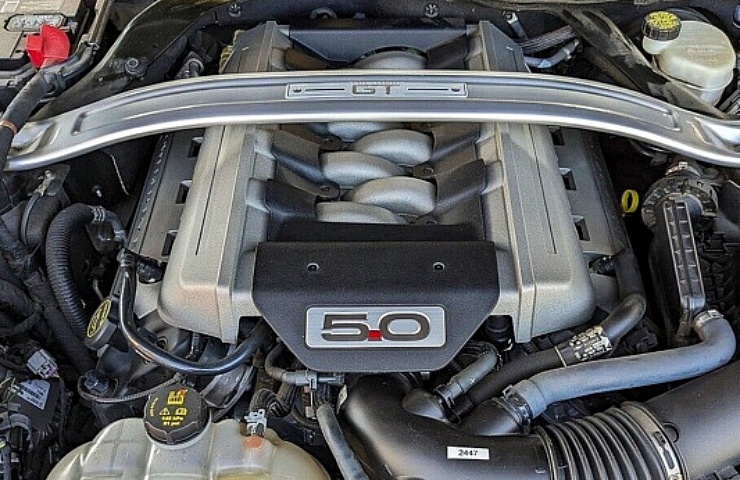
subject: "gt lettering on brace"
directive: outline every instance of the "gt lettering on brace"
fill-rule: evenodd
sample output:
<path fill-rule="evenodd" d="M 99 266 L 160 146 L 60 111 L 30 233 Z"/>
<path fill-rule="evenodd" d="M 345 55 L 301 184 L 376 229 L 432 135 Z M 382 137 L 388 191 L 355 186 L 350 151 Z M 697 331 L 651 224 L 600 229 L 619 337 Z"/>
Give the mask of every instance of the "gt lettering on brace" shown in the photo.
<path fill-rule="evenodd" d="M 357 84 L 352 84 L 352 94 L 357 95 L 391 95 L 393 87 L 399 85 L 395 84 L 387 84 L 383 85 L 381 84 L 375 85 L 369 84 L 365 85 Z"/>

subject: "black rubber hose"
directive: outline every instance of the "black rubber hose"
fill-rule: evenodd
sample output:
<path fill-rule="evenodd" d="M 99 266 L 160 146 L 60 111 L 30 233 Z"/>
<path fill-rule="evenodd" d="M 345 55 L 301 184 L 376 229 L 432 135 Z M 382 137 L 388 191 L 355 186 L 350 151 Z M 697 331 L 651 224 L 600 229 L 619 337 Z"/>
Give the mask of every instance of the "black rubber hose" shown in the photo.
<path fill-rule="evenodd" d="M 79 375 L 95 367 L 90 353 L 79 338 L 75 334 L 59 309 L 49 282 L 33 261 L 33 256 L 26 251 L 26 247 L 11 233 L 4 221 L 0 220 L 0 249 L 14 275 L 21 280 L 29 292 L 32 298 L 41 308 L 51 331 L 55 339 Z"/>
<path fill-rule="evenodd" d="M 567 25 L 546 33 L 536 37 L 532 37 L 517 41 L 522 50 L 525 55 L 532 55 L 555 47 L 575 38 L 576 34 L 570 26 Z"/>
<path fill-rule="evenodd" d="M 330 404 L 326 403 L 318 407 L 316 414 L 318 422 L 323 436 L 337 464 L 342 475 L 345 480 L 368 480 L 368 476 L 365 473 L 346 440 L 343 433 L 336 416 Z"/>
<path fill-rule="evenodd" d="M 635 326 L 644 316 L 647 306 L 645 298 L 641 295 L 636 294 L 632 294 L 628 296 L 599 324 L 604 334 L 615 347 L 622 337 L 632 330 Z"/>
<path fill-rule="evenodd" d="M 438 387 L 435 392 L 441 396 L 450 403 L 462 395 L 466 393 L 486 375 L 495 369 L 498 363 L 498 353 L 494 351 L 488 351 L 479 356 L 474 362 L 460 372 L 456 374 L 445 384 Z"/>
<path fill-rule="evenodd" d="M 570 344 L 579 340 L 580 335 L 576 335 L 573 339 L 566 341 L 552 349 L 540 351 L 536 353 L 519 358 L 504 365 L 500 370 L 493 372 L 485 377 L 467 393 L 468 398 L 474 405 L 478 405 L 487 400 L 500 394 L 508 386 L 545 371 L 581 362 L 585 357 L 576 358 Z M 637 294 L 629 294 L 599 326 L 612 345 L 616 345 L 624 334 L 628 332 L 641 320 L 646 308 L 645 298 Z"/>
<path fill-rule="evenodd" d="M 20 91 L 16 97 L 11 101 L 0 120 L 0 176 L 7 165 L 8 156 L 12 145 L 13 137 L 21 130 L 30 116 L 46 94 L 50 90 L 50 86 L 45 79 L 42 72 L 38 71 Z"/>
<path fill-rule="evenodd" d="M 200 363 L 180 358 L 169 353 L 152 344 L 139 333 L 135 321 L 133 309 L 135 294 L 135 268 L 131 259 L 124 258 L 121 262 L 121 288 L 119 304 L 120 330 L 131 348 L 141 357 L 162 367 L 181 374 L 197 376 L 215 376 L 228 372 L 245 363 L 253 356 L 260 347 L 266 344 L 272 339 L 273 332 L 263 319 L 255 325 L 247 337 L 237 347 L 232 353 L 220 360 L 210 363 Z"/>
<path fill-rule="evenodd" d="M 468 392 L 467 396 L 474 405 L 478 405 L 491 398 L 500 394 L 507 387 L 523 379 L 528 378 L 540 372 L 563 366 L 562 361 L 556 350 L 552 349 L 544 350 L 525 356 L 504 364 L 498 371 L 493 372 L 485 377 Z"/>
<path fill-rule="evenodd" d="M 281 341 L 271 349 L 265 358 L 264 364 L 265 372 L 269 377 L 282 383 L 286 383 L 285 378 L 287 375 L 288 371 L 281 367 L 277 366 L 278 359 L 285 349 L 284 345 Z"/>
<path fill-rule="evenodd" d="M 619 290 L 619 298 L 622 299 L 634 294 L 645 297 L 645 293 L 638 261 L 632 249 L 628 247 L 611 257 L 610 259 L 614 267 L 614 272 L 616 276 Z"/>
<path fill-rule="evenodd" d="M 65 317 L 79 338 L 83 338 L 89 322 L 89 317 L 84 308 L 82 298 L 76 284 L 71 265 L 73 232 L 95 221 L 95 211 L 89 206 L 82 204 L 74 204 L 61 211 L 53 220 L 48 230 L 46 242 L 46 261 L 47 271 L 54 294 Z"/>
<path fill-rule="evenodd" d="M 175 376 L 157 385 L 146 390 L 137 392 L 120 397 L 103 397 L 92 394 L 85 389 L 84 384 L 84 377 L 79 377 L 77 384 L 77 391 L 81 398 L 85 400 L 103 405 L 113 405 L 129 403 L 146 398 L 164 388 L 181 383 L 182 379 L 177 373 Z"/>
<path fill-rule="evenodd" d="M 580 41 L 577 39 L 573 39 L 563 46 L 552 55 L 548 57 L 544 58 L 525 56 L 524 59 L 527 66 L 539 69 L 546 69 L 551 68 L 572 57 L 580 45 Z"/>
<path fill-rule="evenodd" d="M 39 283 L 43 292 L 43 296 L 46 300 L 41 304 L 43 309 L 44 315 L 55 338 L 65 352 L 70 361 L 80 375 L 95 368 L 95 363 L 90 352 L 81 340 L 76 335 L 60 310 L 57 305 L 49 284 L 47 280 L 39 274 L 39 280 L 31 280 L 35 283 Z"/>
<path fill-rule="evenodd" d="M 294 392 L 298 387 L 289 386 L 284 384 L 280 388 L 286 387 L 294 391 L 288 394 L 287 392 L 288 401 L 279 394 L 269 389 L 260 389 L 255 392 L 250 402 L 249 411 L 253 412 L 262 409 L 270 416 L 282 418 L 288 415 L 291 410 L 294 398 Z"/>
<path fill-rule="evenodd" d="M 514 385 L 507 391 L 506 396 L 518 406 L 516 410 L 524 416 L 523 421 L 528 421 L 537 417 L 552 403 L 595 394 L 659 384 L 688 379 L 710 372 L 729 362 L 734 354 L 736 346 L 735 335 L 727 320 L 714 310 L 698 315 L 692 327 L 702 341 L 698 344 L 662 351 L 624 357 L 599 360 L 543 372 Z"/>

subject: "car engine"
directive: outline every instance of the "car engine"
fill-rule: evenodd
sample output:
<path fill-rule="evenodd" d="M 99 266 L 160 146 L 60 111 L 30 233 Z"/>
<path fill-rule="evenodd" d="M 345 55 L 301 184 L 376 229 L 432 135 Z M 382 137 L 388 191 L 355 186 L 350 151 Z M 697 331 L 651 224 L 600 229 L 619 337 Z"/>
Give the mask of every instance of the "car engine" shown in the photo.
<path fill-rule="evenodd" d="M 114 0 L 41 2 L 1 1 L 0 120 L 0 393 L 0 471 L 4 479 L 202 478 L 289 479 L 610 479 L 730 480 L 740 476 L 740 412 L 736 339 L 740 330 L 736 280 L 740 193 L 740 82 L 737 71 L 740 10 L 736 2 L 457 0 L 446 2 L 206 0 Z"/>
<path fill-rule="evenodd" d="M 217 127 L 180 139 L 174 139 L 146 183 L 157 186 L 142 202 L 152 204 L 135 223 L 132 251 L 158 262 L 167 262 L 155 305 L 142 306 L 140 317 L 155 311 L 169 325 L 235 342 L 241 317 L 262 315 L 295 355 L 310 369 L 361 372 L 438 370 L 448 364 L 489 316 L 510 316 L 515 337 L 521 340 L 579 325 L 588 319 L 596 306 L 596 285 L 606 306 L 617 302 L 613 278 L 591 281 L 586 256 L 608 256 L 617 253 L 593 172 L 594 161 L 586 155 L 586 140 L 577 132 L 567 133 L 569 141 L 557 151 L 547 127 L 517 127 L 504 124 L 463 124 L 405 125 L 377 122 L 334 122 L 309 126 Z M 516 71 L 525 67 L 522 56 L 503 62 L 499 51 L 517 46 L 488 22 L 468 29 L 410 25 L 407 39 L 392 38 L 403 49 L 389 50 L 387 33 L 367 30 L 369 54 L 326 50 L 319 57 L 346 60 L 363 57 L 353 68 L 417 68 L 442 47 L 457 41 L 459 51 L 447 53 L 464 70 Z M 224 73 L 267 72 L 301 68 L 290 64 L 298 47 L 314 52 L 344 33 L 350 43 L 355 28 L 295 30 L 269 23 L 237 35 Z M 328 341 L 322 336 L 327 315 L 363 315 L 372 306 L 375 315 L 418 314 L 429 332 L 423 339 L 413 340 L 414 321 L 404 317 L 393 326 L 397 339 L 391 334 L 372 341 L 356 332 Z M 201 142 L 196 170 L 169 166 L 192 141 Z M 570 203 L 560 169 L 566 169 L 584 193 Z M 176 214 L 180 184 L 188 183 L 186 205 Z M 162 233 L 162 217 L 181 220 Z M 253 52 L 267 52 L 262 59 L 243 58 Z M 427 46 L 419 42 L 422 33 L 434 41 Z M 394 305 L 420 310 L 399 313 Z M 584 230 L 598 227 L 592 239 Z M 306 317 L 305 328 L 294 320 Z M 408 53 L 414 47 L 426 55 Z M 582 224 L 580 238 L 574 222 Z M 394 349 L 377 355 L 376 349 Z"/>

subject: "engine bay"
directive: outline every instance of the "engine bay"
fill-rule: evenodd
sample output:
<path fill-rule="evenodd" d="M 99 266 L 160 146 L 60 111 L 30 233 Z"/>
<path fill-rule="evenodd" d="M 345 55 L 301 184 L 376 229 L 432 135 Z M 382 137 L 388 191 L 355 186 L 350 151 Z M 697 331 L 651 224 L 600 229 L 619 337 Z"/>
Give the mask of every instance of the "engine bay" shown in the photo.
<path fill-rule="evenodd" d="M 0 471 L 4 479 L 202 478 L 287 479 L 665 479 L 730 480 L 740 476 L 737 336 L 740 331 L 736 292 L 740 150 L 740 86 L 737 69 L 740 9 L 735 2 L 459 0 L 448 2 L 202 0 L 7 1 L 0 3 L 0 164 L 4 165 L 0 195 L 0 345 Z"/>

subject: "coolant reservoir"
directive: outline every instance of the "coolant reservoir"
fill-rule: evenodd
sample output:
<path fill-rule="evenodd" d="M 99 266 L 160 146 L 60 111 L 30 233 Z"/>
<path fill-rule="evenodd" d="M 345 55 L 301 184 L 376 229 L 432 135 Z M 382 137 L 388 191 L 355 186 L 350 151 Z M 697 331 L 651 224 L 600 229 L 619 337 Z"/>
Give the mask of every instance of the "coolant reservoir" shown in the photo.
<path fill-rule="evenodd" d="M 655 12 L 645 19 L 643 46 L 648 52 L 653 54 L 656 65 L 665 74 L 681 82 L 689 89 L 695 92 L 699 97 L 712 104 L 718 103 L 724 90 L 731 83 L 736 62 L 736 53 L 728 36 L 720 29 L 708 23 L 697 21 L 679 21 L 678 34 L 674 38 L 666 37 L 669 25 L 669 12 Z M 661 21 L 660 28 L 650 27 L 651 15 L 653 21 L 658 17 Z M 651 36 L 659 37 L 659 33 L 665 36 L 657 40 Z"/>
<path fill-rule="evenodd" d="M 263 436 L 243 436 L 240 432 L 240 424 L 234 420 L 225 420 L 215 424 L 210 424 L 198 435 L 185 443 L 171 446 L 156 442 L 147 435 L 143 421 L 136 417 L 115 422 L 101 431 L 93 441 L 74 450 L 62 459 L 49 476 L 49 480 L 65 480 L 76 479 L 95 480 L 99 479 L 140 480 L 154 479 L 251 480 L 329 480 L 329 476 L 321 465 L 309 454 L 294 444 L 281 440 L 274 431 L 267 429 Z"/>

